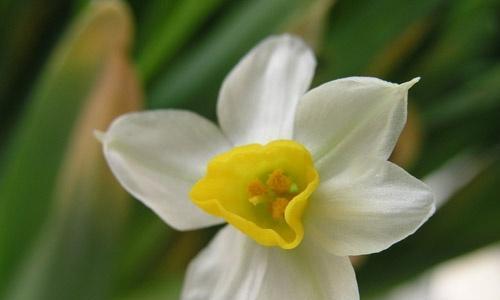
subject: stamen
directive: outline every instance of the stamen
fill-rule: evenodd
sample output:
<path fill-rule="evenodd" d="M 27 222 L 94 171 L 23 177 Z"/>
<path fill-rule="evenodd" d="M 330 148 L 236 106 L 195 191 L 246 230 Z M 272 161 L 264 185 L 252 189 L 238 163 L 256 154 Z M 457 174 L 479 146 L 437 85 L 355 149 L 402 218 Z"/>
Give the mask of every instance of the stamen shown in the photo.
<path fill-rule="evenodd" d="M 269 176 L 266 183 L 275 193 L 280 194 L 285 194 L 289 192 L 292 185 L 292 182 L 290 178 L 284 174 L 283 170 L 279 169 L 275 169 Z"/>
<path fill-rule="evenodd" d="M 266 187 L 260 180 L 256 179 L 252 181 L 249 184 L 247 188 L 249 193 L 251 197 L 260 196 L 261 196 L 267 193 L 267 189 Z"/>
<path fill-rule="evenodd" d="M 266 193 L 267 195 L 267 188 L 260 180 L 256 179 L 252 181 L 251 181 L 247 187 L 248 192 L 250 196 L 251 197 L 247 200 L 255 206 L 261 203 L 267 202 Z"/>
<path fill-rule="evenodd" d="M 285 198 L 277 198 L 276 200 L 272 202 L 270 207 L 271 209 L 271 214 L 273 219 L 279 219 L 283 218 L 285 210 L 289 202 L 289 200 Z"/>

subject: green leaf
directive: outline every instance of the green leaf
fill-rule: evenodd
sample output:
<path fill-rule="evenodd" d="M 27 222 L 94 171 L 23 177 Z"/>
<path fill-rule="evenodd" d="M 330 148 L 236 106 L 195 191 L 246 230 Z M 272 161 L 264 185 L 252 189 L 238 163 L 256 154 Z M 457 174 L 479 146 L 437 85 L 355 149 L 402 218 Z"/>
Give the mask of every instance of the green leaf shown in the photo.
<path fill-rule="evenodd" d="M 52 41 L 55 35 L 59 33 L 58 27 L 52 25 L 60 25 L 66 20 L 69 5 L 62 0 L 16 1 L 7 0 L 0 3 L 0 40 L 2 44 L 0 48 L 0 125 L 2 129 L 0 133 L 0 147 L 4 145 L 5 140 L 26 97 L 40 68 L 40 63 L 52 45 Z"/>
<path fill-rule="evenodd" d="M 403 1 L 395 0 L 368 1 L 347 1 L 338 3 L 333 13 L 325 51 L 325 59 L 328 63 L 324 68 L 323 78 L 342 77 L 356 75 L 373 75 L 368 73 L 372 63 L 384 52 L 389 50 L 386 47 L 398 39 L 404 34 L 408 33 L 413 34 L 409 29 L 420 23 L 432 13 L 444 0 Z"/>
<path fill-rule="evenodd" d="M 150 80 L 160 66 L 170 61 L 174 55 L 186 42 L 214 10 L 221 4 L 223 0 L 208 0 L 204 1 L 192 0 L 177 1 L 169 10 L 164 10 L 156 11 L 157 18 L 149 19 L 160 21 L 154 27 L 150 25 L 147 32 L 149 38 L 139 44 L 137 61 L 138 69 L 145 81 Z M 157 1 L 152 4 L 165 4 L 161 1 Z"/>
<path fill-rule="evenodd" d="M 470 78 L 463 86 L 457 87 L 452 90 L 433 105 L 428 108 L 423 114 L 424 121 L 430 129 L 435 129 L 453 123 L 476 116 L 482 116 L 500 107 L 500 64 L 492 67 L 478 76 Z"/>
<path fill-rule="evenodd" d="M 150 282 L 142 287 L 128 293 L 124 295 L 113 298 L 116 300 L 175 300 L 179 299 L 181 291 L 182 285 L 182 274 L 172 274 L 164 276 L 158 278 L 154 281 Z"/>
<path fill-rule="evenodd" d="M 136 203 L 135 215 L 131 216 L 124 230 L 127 234 L 120 243 L 122 249 L 117 256 L 117 268 L 118 268 L 115 285 L 120 295 L 123 291 L 127 291 L 135 289 L 146 281 L 150 280 L 152 269 L 156 270 L 157 266 L 157 260 L 164 256 L 168 243 L 174 232 L 167 224 L 148 209 L 139 203 Z"/>
<path fill-rule="evenodd" d="M 421 57 L 417 58 L 418 62 L 412 69 L 410 73 L 422 76 L 424 85 L 416 86 L 416 90 L 422 94 L 422 100 L 430 106 L 436 102 L 433 98 L 438 94 L 453 88 L 461 81 L 469 81 L 475 74 L 482 74 L 482 69 L 475 71 L 477 62 L 481 62 L 496 44 L 495 37 L 498 33 L 497 14 L 493 4 L 499 5 L 500 1 L 496 0 L 461 0 L 451 2 L 448 9 L 442 19 L 433 41 Z"/>
<path fill-rule="evenodd" d="M 219 20 L 212 30 L 200 39 L 196 46 L 177 59 L 169 69 L 151 84 L 149 91 L 149 103 L 151 108 L 170 107 L 186 107 L 210 116 L 214 115 L 217 92 L 225 76 L 243 55 L 260 40 L 274 32 L 287 22 L 292 15 L 312 1 L 296 0 L 291 1 L 279 0 L 274 1 L 258 0 L 246 2 L 238 2 Z"/>
<path fill-rule="evenodd" d="M 30 281 L 31 277 L 36 277 L 38 273 L 28 271 L 33 268 L 39 270 L 36 266 L 26 263 L 21 266 L 22 259 L 30 255 L 36 258 L 32 262 L 42 264 L 36 255 L 53 255 L 57 253 L 47 249 L 54 247 L 60 251 L 65 247 L 78 247 L 78 244 L 62 242 L 64 239 L 51 243 L 52 237 L 59 235 L 78 240 L 79 234 L 87 235 L 82 233 L 71 235 L 72 230 L 79 228 L 95 233 L 97 229 L 79 225 L 89 221 L 90 215 L 86 208 L 77 211 L 75 218 L 75 227 L 62 225 L 59 214 L 65 216 L 63 208 L 79 200 L 91 207 L 89 199 L 99 200 L 106 196 L 112 198 L 116 189 L 102 190 L 97 183 L 103 178 L 102 167 L 91 168 L 98 155 L 92 151 L 88 153 L 86 147 L 70 151 L 68 147 L 79 142 L 74 132 L 82 127 L 80 114 L 86 109 L 92 110 L 88 101 L 101 93 L 109 73 L 127 74 L 119 62 L 119 50 L 123 61 L 123 52 L 130 42 L 131 28 L 129 12 L 119 1 L 95 1 L 69 30 L 51 58 L 39 80 L 7 151 L 5 165 L 2 169 L 0 185 L 0 266 L 0 294 L 4 293 L 6 288 L 25 287 L 22 283 L 34 282 L 38 284 L 39 280 Z M 70 153 L 88 154 L 94 153 L 88 168 L 80 168 L 90 173 L 83 177 L 63 176 L 61 172 L 67 172 L 62 163 L 74 154 Z M 90 129 L 78 135 L 90 138 L 95 146 Z M 87 188 L 82 187 L 81 178 L 86 178 L 91 186 Z M 86 117 L 98 122 L 100 114 Z M 51 237 L 37 242 L 39 234 Z M 131 90 L 119 85 L 118 90 L 126 92 Z M 76 251 L 64 251 L 68 256 L 75 255 Z M 128 87 L 133 86 L 129 81 L 120 83 Z M 65 180 L 73 179 L 72 184 L 60 183 Z M 59 264 L 69 261 L 62 259 L 53 263 Z M 26 286 L 25 292 L 37 291 Z M 26 274 L 26 281 L 13 279 L 17 276 L 24 279 Z M 32 254 L 27 252 L 31 247 L 35 247 Z M 70 175 L 79 175 L 79 172 L 69 172 Z M 52 276 L 38 276 L 44 280 Z M 72 164 L 65 161 L 64 166 Z M 77 256 L 71 259 L 78 260 Z"/>
<path fill-rule="evenodd" d="M 456 154 L 469 149 L 479 150 L 488 148 L 498 143 L 498 131 L 500 127 L 498 120 L 500 113 L 500 66 L 494 66 L 476 78 L 471 78 L 469 82 L 453 90 L 446 95 L 440 97 L 440 100 L 427 107 L 421 114 L 427 131 L 424 147 L 421 154 L 422 160 L 415 166 L 414 173 L 420 176 L 427 174 L 441 165 Z"/>

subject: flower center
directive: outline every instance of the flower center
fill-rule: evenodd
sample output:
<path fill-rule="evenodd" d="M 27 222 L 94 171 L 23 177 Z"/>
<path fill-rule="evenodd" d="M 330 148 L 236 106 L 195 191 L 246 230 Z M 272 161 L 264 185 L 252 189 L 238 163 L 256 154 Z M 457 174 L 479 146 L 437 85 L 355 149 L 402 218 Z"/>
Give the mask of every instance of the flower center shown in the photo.
<path fill-rule="evenodd" d="M 278 220 L 284 218 L 285 211 L 288 204 L 298 193 L 298 187 L 296 183 L 292 181 L 292 179 L 286 175 L 282 169 L 275 169 L 267 177 L 266 184 L 263 184 L 259 178 L 255 179 L 250 182 L 247 187 L 249 196 L 248 201 L 256 206 L 262 204 L 268 205 L 269 212 L 273 219 Z"/>
<path fill-rule="evenodd" d="M 206 175 L 195 184 L 190 193 L 192 201 L 205 211 L 213 215 L 221 217 L 259 243 L 266 246 L 277 246 L 287 249 L 298 247 L 303 238 L 304 232 L 302 222 L 302 216 L 312 193 L 318 185 L 319 177 L 314 167 L 311 155 L 303 146 L 293 141 L 279 140 L 264 145 L 254 144 L 236 147 L 229 151 L 216 156 L 208 163 Z"/>

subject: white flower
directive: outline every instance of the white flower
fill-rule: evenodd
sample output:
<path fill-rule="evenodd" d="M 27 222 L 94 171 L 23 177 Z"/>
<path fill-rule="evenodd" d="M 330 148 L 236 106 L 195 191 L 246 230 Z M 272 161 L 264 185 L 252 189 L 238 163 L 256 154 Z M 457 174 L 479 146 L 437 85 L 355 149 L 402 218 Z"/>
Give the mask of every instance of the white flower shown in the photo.
<path fill-rule="evenodd" d="M 352 77 L 329 82 L 307 92 L 316 65 L 312 51 L 299 39 L 286 35 L 267 38 L 242 59 L 225 80 L 220 92 L 217 110 L 220 127 L 192 112 L 177 110 L 159 110 L 127 114 L 115 120 L 106 133 L 101 136 L 105 156 L 113 172 L 123 186 L 175 229 L 188 230 L 229 222 L 189 266 L 182 295 L 183 299 L 359 299 L 355 275 L 347 256 L 378 252 L 413 233 L 434 211 L 433 195 L 427 186 L 387 160 L 406 121 L 407 91 L 418 79 L 398 85 L 374 78 Z"/>

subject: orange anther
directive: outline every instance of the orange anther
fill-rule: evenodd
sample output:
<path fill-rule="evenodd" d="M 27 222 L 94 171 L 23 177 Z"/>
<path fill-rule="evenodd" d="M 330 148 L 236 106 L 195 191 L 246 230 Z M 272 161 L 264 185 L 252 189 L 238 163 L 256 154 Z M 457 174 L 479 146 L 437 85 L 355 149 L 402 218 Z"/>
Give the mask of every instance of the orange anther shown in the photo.
<path fill-rule="evenodd" d="M 278 194 L 284 194 L 289 192 L 292 184 L 292 182 L 290 178 L 284 174 L 283 170 L 279 169 L 275 169 L 269 176 L 266 183 L 272 190 Z"/>
<path fill-rule="evenodd" d="M 247 189 L 251 197 L 260 196 L 261 196 L 267 193 L 267 189 L 266 187 L 260 180 L 256 179 L 255 179 L 248 184 Z"/>
<path fill-rule="evenodd" d="M 278 219 L 283 218 L 286 208 L 289 202 L 289 200 L 285 198 L 277 198 L 276 200 L 271 203 L 271 214 L 273 219 Z"/>

